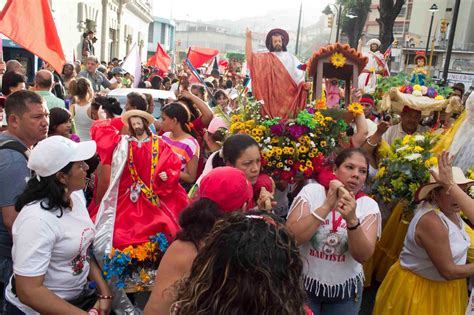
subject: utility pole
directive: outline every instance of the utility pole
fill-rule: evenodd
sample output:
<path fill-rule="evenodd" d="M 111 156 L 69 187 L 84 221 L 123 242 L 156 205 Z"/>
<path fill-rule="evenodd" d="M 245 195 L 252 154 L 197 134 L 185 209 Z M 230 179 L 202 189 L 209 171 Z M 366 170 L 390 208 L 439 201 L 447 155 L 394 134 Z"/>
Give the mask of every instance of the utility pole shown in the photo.
<path fill-rule="evenodd" d="M 461 0 L 456 0 L 454 9 L 452 22 L 449 34 L 449 39 L 448 44 L 447 53 L 444 66 L 443 75 L 443 82 L 446 86 L 450 62 L 455 32 L 458 16 L 459 11 L 460 3 Z"/>
<path fill-rule="evenodd" d="M 302 14 L 302 2 L 300 2 L 299 18 L 298 21 L 297 36 L 296 40 L 295 53 L 296 57 L 298 54 L 299 47 L 300 35 L 301 22 Z"/>
<path fill-rule="evenodd" d="M 339 5 L 338 10 L 337 25 L 336 42 L 340 41 L 339 40 L 340 27 L 341 19 L 342 9 L 342 5 Z"/>

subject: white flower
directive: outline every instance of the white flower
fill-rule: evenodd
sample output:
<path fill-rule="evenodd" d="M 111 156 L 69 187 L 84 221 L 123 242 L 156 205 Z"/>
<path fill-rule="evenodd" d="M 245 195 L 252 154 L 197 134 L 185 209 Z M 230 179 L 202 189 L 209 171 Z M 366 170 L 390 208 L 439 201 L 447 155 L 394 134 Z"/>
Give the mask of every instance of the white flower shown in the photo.
<path fill-rule="evenodd" d="M 315 147 L 315 145 L 314 141 L 311 141 L 310 144 L 312 147 Z"/>
<path fill-rule="evenodd" d="M 313 138 L 314 136 L 314 134 L 313 133 L 309 133 L 309 136 Z"/>
<path fill-rule="evenodd" d="M 265 138 L 263 142 L 266 144 L 270 143 L 271 140 L 270 137 L 266 137 L 268 138 Z"/>
<path fill-rule="evenodd" d="M 284 166 L 283 170 L 285 171 L 289 171 L 292 169 L 286 166 Z"/>
<path fill-rule="evenodd" d="M 410 147 L 407 145 L 405 145 L 401 147 L 396 150 L 396 152 L 402 151 L 407 149 Z"/>
<path fill-rule="evenodd" d="M 405 160 L 406 159 L 410 161 L 422 158 L 422 155 L 418 153 L 415 153 L 405 156 Z"/>
<path fill-rule="evenodd" d="M 421 135 L 416 135 L 414 136 L 415 140 L 415 141 L 420 142 L 424 141 L 425 140 L 425 136 Z"/>

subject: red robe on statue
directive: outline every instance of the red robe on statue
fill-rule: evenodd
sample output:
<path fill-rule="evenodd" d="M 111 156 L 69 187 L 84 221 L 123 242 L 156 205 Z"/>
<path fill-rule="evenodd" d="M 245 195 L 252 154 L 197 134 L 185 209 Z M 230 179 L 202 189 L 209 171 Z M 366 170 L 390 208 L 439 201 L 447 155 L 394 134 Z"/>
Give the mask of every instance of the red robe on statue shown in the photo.
<path fill-rule="evenodd" d="M 179 213 L 188 205 L 188 198 L 186 193 L 179 183 L 181 163 L 178 157 L 165 142 L 158 138 L 158 161 L 155 167 L 152 184 L 153 192 L 159 199 L 158 205 L 153 204 L 141 191 L 136 202 L 131 202 L 130 191 L 133 183 L 129 161 L 130 155 L 129 151 L 131 147 L 135 168 L 139 178 L 149 187 L 150 184 L 152 153 L 152 143 L 151 139 L 139 145 L 136 141 L 129 141 L 127 151 L 127 160 L 123 169 L 118 186 L 116 214 L 114 227 L 113 248 L 123 249 L 129 245 L 139 244 L 148 241 L 149 237 L 161 232 L 167 235 L 168 239 L 172 239 L 180 228 L 178 224 Z M 91 129 L 92 138 L 97 144 L 97 150 L 103 164 L 110 164 L 117 153 L 115 149 L 122 138 L 117 129 L 108 120 L 96 122 Z M 158 174 L 164 171 L 169 179 L 162 181 Z"/>
<path fill-rule="evenodd" d="M 294 56 L 287 52 L 283 52 L 275 53 L 269 52 L 267 53 L 253 53 L 248 63 L 249 68 L 252 81 L 252 91 L 256 100 L 263 100 L 262 115 L 267 115 L 271 118 L 277 117 L 284 118 L 295 118 L 299 112 L 306 107 L 307 91 L 304 86 L 304 71 L 297 69 L 299 62 Z"/>

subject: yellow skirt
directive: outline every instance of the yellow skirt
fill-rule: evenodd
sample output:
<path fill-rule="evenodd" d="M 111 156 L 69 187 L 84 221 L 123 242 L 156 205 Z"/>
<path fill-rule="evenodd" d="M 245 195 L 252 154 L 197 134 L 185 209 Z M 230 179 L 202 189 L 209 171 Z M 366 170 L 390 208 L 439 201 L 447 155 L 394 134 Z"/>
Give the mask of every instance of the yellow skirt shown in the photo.
<path fill-rule="evenodd" d="M 389 269 L 399 258 L 400 253 L 403 247 L 404 240 L 409 226 L 409 221 L 405 220 L 403 211 L 406 206 L 406 203 L 402 201 L 395 206 L 382 232 L 381 238 L 377 243 L 372 260 L 373 260 L 372 264 L 373 272 L 377 281 L 382 282 Z M 370 271 L 366 269 L 365 271 Z"/>
<path fill-rule="evenodd" d="M 460 315 L 465 314 L 468 300 L 466 280 L 462 279 L 447 281 L 434 281 L 426 279 L 406 269 L 402 269 L 398 260 L 390 269 L 378 291 L 374 307 L 373 315 L 438 315 Z"/>

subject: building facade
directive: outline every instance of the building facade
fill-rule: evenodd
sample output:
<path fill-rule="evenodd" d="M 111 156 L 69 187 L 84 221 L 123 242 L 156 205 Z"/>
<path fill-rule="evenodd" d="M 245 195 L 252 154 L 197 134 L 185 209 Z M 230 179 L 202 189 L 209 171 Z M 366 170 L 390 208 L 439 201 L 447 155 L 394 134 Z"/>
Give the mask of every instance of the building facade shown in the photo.
<path fill-rule="evenodd" d="M 138 44 L 142 62 L 147 58 L 147 42 L 149 25 L 153 20 L 151 15 L 152 9 L 151 0 L 49 0 L 50 5 L 60 40 L 67 60 L 81 60 L 83 33 L 93 30 L 98 41 L 94 44 L 95 54 L 100 60 L 108 61 L 115 57 L 123 59 L 134 44 Z M 0 9 L 4 6 L 6 0 L 0 0 Z"/>
<path fill-rule="evenodd" d="M 161 44 L 173 61 L 174 60 L 175 42 L 175 33 L 176 25 L 174 21 L 169 19 L 158 17 L 153 17 L 153 22 L 149 24 L 147 44 L 147 58 L 148 58 L 155 54 L 158 42 Z"/>

